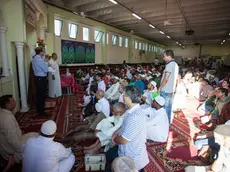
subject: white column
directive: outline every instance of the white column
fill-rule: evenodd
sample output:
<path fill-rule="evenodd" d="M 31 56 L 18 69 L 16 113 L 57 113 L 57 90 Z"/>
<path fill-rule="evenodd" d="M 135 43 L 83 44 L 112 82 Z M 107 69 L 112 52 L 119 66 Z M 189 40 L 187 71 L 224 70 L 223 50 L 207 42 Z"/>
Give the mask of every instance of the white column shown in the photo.
<path fill-rule="evenodd" d="M 21 103 L 21 112 L 27 112 L 29 110 L 27 102 L 27 96 L 26 85 L 25 74 L 24 57 L 24 43 L 22 42 L 17 42 L 15 43 L 17 50 L 17 59 L 18 65 L 19 81 L 20 87 Z"/>
<path fill-rule="evenodd" d="M 46 28 L 44 27 L 41 28 L 38 28 L 38 38 L 42 40 L 45 40 L 46 36 L 45 32 L 46 34 Z"/>
<path fill-rule="evenodd" d="M 10 75 L 9 70 L 8 59 L 7 54 L 6 39 L 6 35 L 7 27 L 3 27 L 5 26 L 1 27 L 0 28 L 0 49 L 2 60 L 2 65 L 3 71 L 2 75 L 4 76 L 8 76 Z"/>
<path fill-rule="evenodd" d="M 35 45 L 29 45 L 29 49 L 30 59 L 32 62 L 32 58 L 35 54 Z"/>

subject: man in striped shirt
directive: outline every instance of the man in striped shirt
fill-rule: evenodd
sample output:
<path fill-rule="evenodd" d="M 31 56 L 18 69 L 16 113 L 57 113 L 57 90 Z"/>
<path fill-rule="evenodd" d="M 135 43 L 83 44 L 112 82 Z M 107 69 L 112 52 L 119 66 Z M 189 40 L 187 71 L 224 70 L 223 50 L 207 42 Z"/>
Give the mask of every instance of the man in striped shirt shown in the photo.
<path fill-rule="evenodd" d="M 135 163 L 136 168 L 141 172 L 144 171 L 144 167 L 149 163 L 149 160 L 146 148 L 146 138 L 147 132 L 146 123 L 146 119 L 144 115 L 144 110 L 140 107 L 139 103 L 141 98 L 141 92 L 137 87 L 133 86 L 126 86 L 124 92 L 124 100 L 125 104 L 129 107 L 129 109 L 124 117 L 123 123 L 120 129 L 115 132 L 112 139 L 114 144 L 118 145 L 118 156 L 127 156 L 131 158 Z"/>

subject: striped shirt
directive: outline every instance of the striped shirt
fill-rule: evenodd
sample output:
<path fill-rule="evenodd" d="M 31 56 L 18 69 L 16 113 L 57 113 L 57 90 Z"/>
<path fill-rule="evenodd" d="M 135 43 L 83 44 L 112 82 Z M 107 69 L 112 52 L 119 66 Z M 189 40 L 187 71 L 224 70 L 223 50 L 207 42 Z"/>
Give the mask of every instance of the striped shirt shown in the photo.
<path fill-rule="evenodd" d="M 127 144 L 120 144 L 119 147 L 118 152 L 119 156 L 127 156 L 134 160 L 136 168 L 139 170 L 145 167 L 149 162 L 148 156 L 146 148 L 146 139 L 147 131 L 146 124 L 147 124 L 145 116 L 143 115 L 143 111 L 139 104 L 136 105 L 130 109 L 124 117 L 123 123 L 120 130 L 119 135 L 129 141 Z"/>

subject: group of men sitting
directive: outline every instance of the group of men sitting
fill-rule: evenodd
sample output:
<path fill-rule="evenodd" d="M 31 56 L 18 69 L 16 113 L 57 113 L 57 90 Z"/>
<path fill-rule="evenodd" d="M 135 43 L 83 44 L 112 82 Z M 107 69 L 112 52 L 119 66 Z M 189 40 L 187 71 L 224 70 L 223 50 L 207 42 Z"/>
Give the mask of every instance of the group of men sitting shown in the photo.
<path fill-rule="evenodd" d="M 168 116 L 165 109 L 163 108 L 165 104 L 165 99 L 158 94 L 157 81 L 159 76 L 153 75 L 151 71 L 146 72 L 142 67 L 135 69 L 131 67 L 127 67 L 127 70 L 117 73 L 108 69 L 101 72 L 97 69 L 92 70 L 84 75 L 82 78 L 82 84 L 86 84 L 86 93 L 84 96 L 84 103 L 78 105 L 83 108 L 82 113 L 83 122 L 80 122 L 77 127 L 70 131 L 62 141 L 67 141 L 74 140 L 76 144 L 83 140 L 96 139 L 95 143 L 89 146 L 84 146 L 84 153 L 93 154 L 101 152 L 101 148 L 103 147 L 103 152 L 105 152 L 108 165 L 117 157 L 129 157 L 133 160 L 138 171 L 143 171 L 149 161 L 146 148 L 146 139 L 158 142 L 166 142 L 168 137 L 169 129 L 169 123 Z M 112 169 L 108 166 L 106 171 L 110 171 Z M 107 79 L 104 77 L 108 78 L 109 83 L 106 83 Z"/>
<path fill-rule="evenodd" d="M 57 141 L 64 142 L 73 141 L 77 144 L 84 140 L 91 139 L 96 139 L 94 144 L 84 148 L 84 153 L 93 154 L 101 152 L 105 152 L 108 164 L 115 162 L 120 161 L 117 157 L 124 159 L 128 158 L 134 165 L 136 171 L 143 171 L 149 161 L 146 148 L 146 139 L 159 142 L 163 142 L 167 141 L 169 129 L 169 122 L 167 113 L 163 107 L 166 100 L 157 93 L 158 76 L 152 75 L 151 71 L 145 74 L 137 72 L 136 74 L 132 72 L 133 68 L 127 67 L 131 71 L 117 77 L 110 71 L 108 84 L 106 85 L 104 79 L 105 74 L 99 72 L 99 70 L 89 73 L 89 78 L 86 77 L 82 79 L 82 84 L 87 83 L 86 93 L 84 96 L 84 103 L 78 105 L 83 107 L 82 114 L 83 121 L 78 123 L 75 128 L 68 132 L 63 139 Z M 0 124 L 1 128 L 0 135 L 1 139 L 0 143 L 1 145 L 0 152 L 3 158 L 9 161 L 9 168 L 15 163 L 23 162 L 23 171 L 28 172 L 35 171 L 39 172 L 50 171 L 70 171 L 75 162 L 75 158 L 70 148 L 66 148 L 61 144 L 53 141 L 55 137 L 57 127 L 54 121 L 50 120 L 43 123 L 40 133 L 30 133 L 23 135 L 15 118 L 12 112 L 15 107 L 15 101 L 11 95 L 6 95 L 1 97 L 1 119 Z M 112 167 L 108 166 L 106 170 L 111 171 Z M 114 170 L 118 166 L 113 166 Z M 143 70 L 142 66 L 139 70 Z"/>
<path fill-rule="evenodd" d="M 199 155 L 204 161 L 207 159 L 207 151 L 212 150 L 214 165 L 203 168 L 217 172 L 224 169 L 227 172 L 229 168 L 225 160 L 230 158 L 228 143 L 215 143 L 215 139 L 221 140 L 219 135 L 223 135 L 225 139 L 230 136 L 228 124 L 230 119 L 229 115 L 230 105 L 228 94 L 229 86 L 229 78 L 216 82 L 216 89 L 209 85 L 211 78 L 207 77 L 208 71 L 203 77 L 199 76 L 191 82 L 192 77 L 190 72 L 178 76 L 178 67 L 172 58 L 166 61 L 166 67 L 163 73 L 163 66 L 153 67 L 155 66 L 141 66 L 134 67 L 130 66 L 102 69 L 95 68 L 85 72 L 80 81 L 86 88 L 82 103 L 77 104 L 82 108 L 81 121 L 64 136 L 64 137 L 54 140 L 56 133 L 57 127 L 54 121 L 50 120 L 44 122 L 39 133 L 29 133 L 23 135 L 13 114 L 15 106 L 15 101 L 11 95 L 5 95 L 0 98 L 0 104 L 1 108 L 0 117 L 0 155 L 9 162 L 5 170 L 6 171 L 14 164 L 22 161 L 23 167 L 22 171 L 29 172 L 33 171 L 37 172 L 56 171 L 66 172 L 71 170 L 75 162 L 75 157 L 72 152 L 71 148 L 65 148 L 62 144 L 54 141 L 65 143 L 70 141 L 77 145 L 84 141 L 91 139 L 96 140 L 92 145 L 81 147 L 86 154 L 93 154 L 104 152 L 106 156 L 107 166 L 105 171 L 112 171 L 119 172 L 119 161 L 123 164 L 122 168 L 131 171 L 144 171 L 144 168 L 149 162 L 146 146 L 147 140 L 158 142 L 166 142 L 168 138 L 169 126 L 172 121 L 173 117 L 171 110 L 176 109 L 172 107 L 172 97 L 173 95 L 181 100 L 182 96 L 187 96 L 187 93 L 191 94 L 191 86 L 198 85 L 199 95 L 195 96 L 201 103 L 197 110 L 203 114 L 201 120 L 204 124 L 201 127 L 211 131 L 209 135 L 200 135 L 196 137 L 195 145 L 198 147 Z M 196 167 L 187 167 L 187 171 L 191 170 L 195 172 Z M 217 154 L 221 155 L 221 158 L 214 158 Z M 167 59 L 167 51 L 164 58 Z"/>
<path fill-rule="evenodd" d="M 189 94 L 193 96 L 199 100 L 201 104 L 197 107 L 197 111 L 201 113 L 201 121 L 202 125 L 199 127 L 202 129 L 201 133 L 196 135 L 194 143 L 198 151 L 198 155 L 202 161 L 211 166 L 205 166 L 201 167 L 195 166 L 187 167 L 185 171 L 188 172 L 204 172 L 208 171 L 213 172 L 226 172 L 230 170 L 230 168 L 228 164 L 230 156 L 230 150 L 229 152 L 230 145 L 228 144 L 229 140 L 230 132 L 230 126 L 228 126 L 230 122 L 229 107 L 230 109 L 230 99 L 229 95 L 230 91 L 229 84 L 229 75 L 226 73 L 220 73 L 220 71 L 210 70 L 205 69 L 204 71 L 193 69 L 192 71 L 191 69 L 185 73 L 184 80 L 184 84 Z"/>

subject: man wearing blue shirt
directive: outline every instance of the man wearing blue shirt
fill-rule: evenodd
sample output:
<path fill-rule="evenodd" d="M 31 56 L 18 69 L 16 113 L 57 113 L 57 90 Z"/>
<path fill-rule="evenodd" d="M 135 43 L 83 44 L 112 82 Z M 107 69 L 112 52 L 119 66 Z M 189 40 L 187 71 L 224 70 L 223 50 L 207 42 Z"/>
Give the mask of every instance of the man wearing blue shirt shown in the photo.
<path fill-rule="evenodd" d="M 123 96 L 125 104 L 127 105 L 129 109 L 124 116 L 124 118 L 121 128 L 114 132 L 114 133 L 112 137 L 112 141 L 114 145 L 118 145 L 106 152 L 106 159 L 108 163 L 111 162 L 118 156 L 122 157 L 123 156 L 127 156 L 131 158 L 134 162 L 136 167 L 139 172 L 143 172 L 144 171 L 144 167 L 149 163 L 149 160 L 146 147 L 147 127 L 147 122 L 145 116 L 145 111 L 140 106 L 141 93 L 139 89 L 140 88 L 138 88 L 134 86 L 126 86 L 124 90 L 124 92 Z"/>
<path fill-rule="evenodd" d="M 36 97 L 37 111 L 39 114 L 44 116 L 47 115 L 44 110 L 45 105 L 46 93 L 47 86 L 46 85 L 46 78 L 48 71 L 48 59 L 43 60 L 42 56 L 44 56 L 44 48 L 40 47 L 36 47 L 35 50 L 36 55 L 33 58 L 32 63 L 33 71 L 35 76 L 36 92 Z"/>
<path fill-rule="evenodd" d="M 134 86 L 138 87 L 141 91 L 141 93 L 143 93 L 145 88 L 145 84 L 144 83 L 141 79 L 141 78 L 140 74 L 137 74 L 136 77 L 136 81 L 134 82 Z"/>

